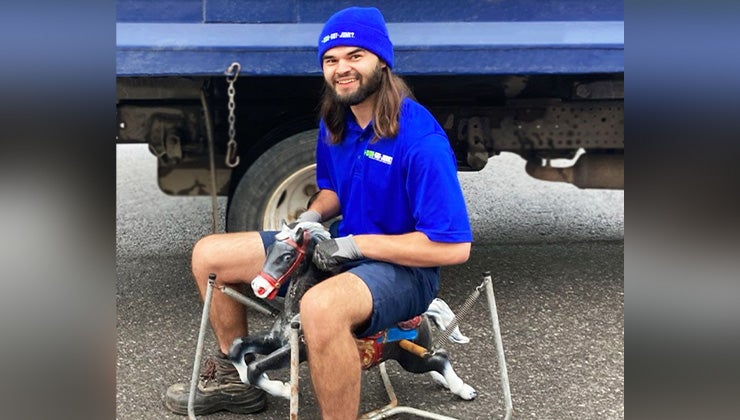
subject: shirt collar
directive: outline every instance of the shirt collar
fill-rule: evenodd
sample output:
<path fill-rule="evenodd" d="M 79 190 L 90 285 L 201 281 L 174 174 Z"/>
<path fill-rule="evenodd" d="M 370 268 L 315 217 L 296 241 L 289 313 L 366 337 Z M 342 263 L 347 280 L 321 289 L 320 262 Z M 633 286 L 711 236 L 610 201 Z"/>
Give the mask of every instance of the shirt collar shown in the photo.
<path fill-rule="evenodd" d="M 356 141 L 360 141 L 365 140 L 368 134 L 374 135 L 373 121 L 369 121 L 371 122 L 363 130 L 356 121 L 354 115 L 348 108 L 347 112 L 345 122 L 346 120 L 346 137 L 350 137 L 356 139 Z"/>

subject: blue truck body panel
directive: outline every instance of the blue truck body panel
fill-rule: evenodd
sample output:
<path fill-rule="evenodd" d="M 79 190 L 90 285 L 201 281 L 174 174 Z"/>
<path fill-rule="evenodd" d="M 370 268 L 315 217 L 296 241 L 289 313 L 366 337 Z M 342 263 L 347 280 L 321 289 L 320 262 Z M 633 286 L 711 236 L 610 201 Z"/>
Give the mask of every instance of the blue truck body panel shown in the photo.
<path fill-rule="evenodd" d="M 396 52 L 396 72 L 408 75 L 490 74 L 559 74 L 618 73 L 624 71 L 624 35 L 623 6 L 621 1 L 522 0 L 476 1 L 461 0 L 454 3 L 378 1 L 374 3 L 385 15 Z M 234 61 L 240 62 L 244 74 L 271 76 L 320 75 L 316 52 L 318 35 L 324 20 L 335 11 L 352 3 L 339 1 L 297 1 L 279 2 L 255 0 L 163 1 L 119 1 L 117 24 L 117 76 L 161 76 L 190 75 L 219 76 Z"/>
<path fill-rule="evenodd" d="M 382 11 L 387 22 L 438 22 L 461 21 L 471 22 L 482 21 L 624 21 L 623 0 L 457 0 L 453 2 L 448 0 L 381 0 L 360 2 L 343 0 L 176 0 L 117 0 L 117 22 L 154 22 L 247 23 L 322 23 L 333 13 L 341 8 L 357 5 L 378 7 Z"/>
<path fill-rule="evenodd" d="M 147 143 L 158 160 L 159 188 L 171 195 L 201 195 L 212 189 L 229 198 L 227 229 L 262 229 L 271 221 L 289 220 L 304 210 L 308 192 L 317 190 L 310 176 L 313 148 L 317 121 L 316 109 L 324 85 L 317 53 L 318 38 L 324 22 L 335 12 L 352 5 L 377 6 L 385 17 L 395 53 L 394 73 L 403 75 L 417 99 L 427 107 L 444 128 L 457 159 L 458 170 L 481 170 L 492 156 L 502 152 L 515 152 L 528 161 L 527 170 L 535 179 L 570 182 L 581 188 L 623 188 L 624 0 L 365 0 L 117 0 L 117 122 L 117 142 Z M 282 173 L 269 181 L 275 184 L 255 190 L 249 168 L 280 160 Z M 237 125 L 235 139 L 241 164 L 232 170 L 225 164 L 233 121 Z M 561 169 L 542 164 L 547 160 L 575 158 L 580 149 L 584 152 L 565 176 Z M 224 74 L 233 62 L 241 64 L 241 76 L 231 91 Z M 305 162 L 283 154 L 284 147 L 301 148 Z M 210 150 L 216 152 L 216 186 L 212 185 Z"/>

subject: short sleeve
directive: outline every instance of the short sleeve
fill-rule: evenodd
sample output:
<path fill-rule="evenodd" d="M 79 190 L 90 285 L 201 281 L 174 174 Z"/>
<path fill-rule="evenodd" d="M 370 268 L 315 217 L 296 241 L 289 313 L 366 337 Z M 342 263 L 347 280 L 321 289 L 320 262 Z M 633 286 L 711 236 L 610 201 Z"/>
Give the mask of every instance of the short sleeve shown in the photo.
<path fill-rule="evenodd" d="M 472 242 L 472 233 L 469 222 L 465 201 L 457 175 L 456 159 L 447 139 L 440 134 L 432 133 L 410 145 L 407 162 L 408 168 L 406 186 L 417 230 L 426 234 L 430 240 L 441 242 Z"/>

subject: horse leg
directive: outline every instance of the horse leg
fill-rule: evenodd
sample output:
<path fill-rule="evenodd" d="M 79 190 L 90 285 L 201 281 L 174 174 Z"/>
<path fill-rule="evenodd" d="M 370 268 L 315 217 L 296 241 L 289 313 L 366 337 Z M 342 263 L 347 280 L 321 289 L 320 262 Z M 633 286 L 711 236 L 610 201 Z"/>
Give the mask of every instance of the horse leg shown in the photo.
<path fill-rule="evenodd" d="M 420 357 L 414 354 L 404 351 L 399 353 L 398 362 L 405 370 L 414 373 L 430 373 L 434 381 L 448 389 L 453 393 L 465 400 L 473 400 L 477 395 L 477 391 L 469 385 L 465 384 L 461 378 L 455 373 L 449 360 L 447 353 L 443 350 L 439 350 L 426 357 Z"/>
<path fill-rule="evenodd" d="M 270 335 L 261 335 L 259 336 L 249 336 L 236 338 L 232 343 L 227 357 L 232 363 L 238 371 L 241 381 L 246 384 L 250 384 L 249 368 L 248 364 L 254 360 L 254 354 L 269 354 L 273 352 L 283 344 Z"/>
<path fill-rule="evenodd" d="M 286 344 L 260 360 L 251 362 L 248 367 L 247 375 L 250 383 L 274 396 L 290 399 L 290 384 L 277 380 L 272 380 L 267 376 L 266 371 L 278 369 L 287 366 L 290 356 L 290 345 Z M 301 344 L 300 359 L 305 360 L 305 349 Z"/>
<path fill-rule="evenodd" d="M 228 357 L 233 361 L 248 354 L 268 354 L 272 352 L 276 349 L 282 346 L 282 343 L 269 333 L 257 336 L 251 336 L 237 337 L 231 344 Z"/>

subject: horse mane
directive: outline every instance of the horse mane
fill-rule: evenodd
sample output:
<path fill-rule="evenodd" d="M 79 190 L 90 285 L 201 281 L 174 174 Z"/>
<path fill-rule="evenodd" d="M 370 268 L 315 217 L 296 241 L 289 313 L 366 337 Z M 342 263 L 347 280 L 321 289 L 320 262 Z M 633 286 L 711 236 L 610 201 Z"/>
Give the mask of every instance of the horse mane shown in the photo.
<path fill-rule="evenodd" d="M 298 223 L 291 229 L 287 224 L 283 223 L 281 231 L 276 235 L 276 239 L 281 240 L 288 238 L 296 238 L 298 229 L 302 229 L 309 232 L 310 236 L 320 241 L 331 239 L 331 235 L 321 223 L 306 221 Z"/>

